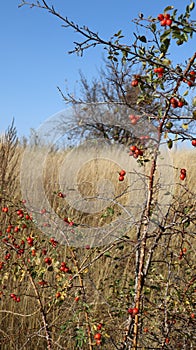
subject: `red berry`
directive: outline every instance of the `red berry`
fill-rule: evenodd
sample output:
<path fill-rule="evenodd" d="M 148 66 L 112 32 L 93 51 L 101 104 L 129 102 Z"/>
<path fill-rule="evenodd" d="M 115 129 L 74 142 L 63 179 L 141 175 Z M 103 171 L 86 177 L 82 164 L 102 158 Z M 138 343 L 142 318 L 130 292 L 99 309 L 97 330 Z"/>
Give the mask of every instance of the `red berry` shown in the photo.
<path fill-rule="evenodd" d="M 166 25 L 169 26 L 171 26 L 172 22 L 172 20 L 171 19 L 167 19 L 166 21 Z"/>
<path fill-rule="evenodd" d="M 186 175 L 186 169 L 182 168 L 180 171 L 180 173 Z"/>
<path fill-rule="evenodd" d="M 47 256 L 44 260 L 46 264 L 47 263 L 49 265 L 51 265 L 52 261 L 52 259 L 48 257 Z"/>
<path fill-rule="evenodd" d="M 164 17 L 166 20 L 170 19 L 170 14 L 166 13 L 165 15 L 164 13 Z"/>
<path fill-rule="evenodd" d="M 121 170 L 119 173 L 120 176 L 125 176 L 126 175 L 126 171 L 125 170 Z"/>
<path fill-rule="evenodd" d="M 166 23 L 167 21 L 168 20 L 164 19 L 160 22 L 161 26 L 166 26 L 168 24 Z"/>
<path fill-rule="evenodd" d="M 178 100 L 177 99 L 173 97 L 173 98 L 170 99 L 171 106 L 174 108 L 177 108 L 178 106 Z"/>
<path fill-rule="evenodd" d="M 157 17 L 159 21 L 162 21 L 164 19 L 164 15 L 163 14 L 159 14 Z"/>
<path fill-rule="evenodd" d="M 135 152 L 137 148 L 134 144 L 133 146 L 130 147 L 130 151 Z"/>
<path fill-rule="evenodd" d="M 139 313 L 139 309 L 136 307 L 134 308 L 133 309 L 132 315 L 133 313 L 133 315 L 137 315 Z"/>
<path fill-rule="evenodd" d="M 196 147 L 196 139 L 193 139 L 192 142 L 192 146 Z"/>
<path fill-rule="evenodd" d="M 164 68 L 162 67 L 158 67 L 157 69 L 157 73 L 164 73 Z"/>
<path fill-rule="evenodd" d="M 128 311 L 128 313 L 132 315 L 133 313 L 133 308 L 130 308 L 126 311 Z"/>
<path fill-rule="evenodd" d="M 134 87 L 138 86 L 138 81 L 139 80 L 135 79 L 131 82 L 131 86 Z"/>
<path fill-rule="evenodd" d="M 124 176 L 119 175 L 121 176 L 119 176 L 119 181 L 124 181 Z"/>
<path fill-rule="evenodd" d="M 180 175 L 180 179 L 183 180 L 186 178 L 186 174 L 181 173 Z"/>
<path fill-rule="evenodd" d="M 61 192 L 59 192 L 58 195 L 58 197 L 63 198 L 66 196 Z"/>
<path fill-rule="evenodd" d="M 188 81 L 187 83 L 190 87 L 193 86 L 193 82 L 192 81 Z"/>
<path fill-rule="evenodd" d="M 100 340 L 101 338 L 101 334 L 100 333 L 96 333 L 94 336 L 95 341 L 96 340 Z"/>
<path fill-rule="evenodd" d="M 183 107 L 184 103 L 182 100 L 179 100 L 178 103 L 178 107 L 181 108 Z"/>

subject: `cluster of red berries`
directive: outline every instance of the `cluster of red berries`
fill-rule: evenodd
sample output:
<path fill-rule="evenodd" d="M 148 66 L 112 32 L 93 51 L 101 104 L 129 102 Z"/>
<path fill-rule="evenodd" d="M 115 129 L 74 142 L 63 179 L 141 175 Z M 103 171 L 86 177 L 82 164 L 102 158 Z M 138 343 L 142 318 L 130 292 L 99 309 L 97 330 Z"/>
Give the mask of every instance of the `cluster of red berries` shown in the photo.
<path fill-rule="evenodd" d="M 157 73 L 158 74 L 158 78 L 162 78 L 163 77 L 164 69 L 163 67 L 158 67 L 154 68 L 154 73 Z"/>
<path fill-rule="evenodd" d="M 139 149 L 137 146 L 133 145 L 130 147 L 130 151 L 129 155 L 135 157 L 133 158 L 138 158 L 139 156 L 143 156 L 143 152 L 144 154 L 143 150 Z"/>
<path fill-rule="evenodd" d="M 20 297 L 18 297 L 13 293 L 11 294 L 10 295 L 10 296 L 14 301 L 19 302 L 20 302 Z"/>
<path fill-rule="evenodd" d="M 26 214 L 23 213 L 25 212 L 21 209 L 20 209 L 18 210 L 17 211 L 17 215 L 21 218 L 25 218 L 27 220 L 32 220 L 32 217 L 30 215 Z"/>
<path fill-rule="evenodd" d="M 188 79 L 184 78 L 183 81 L 189 85 L 190 87 L 193 86 L 193 85 L 195 81 L 196 76 L 196 72 L 194 71 L 190 71 L 187 76 Z"/>
<path fill-rule="evenodd" d="M 182 108 L 184 105 L 184 101 L 180 99 L 178 100 L 177 98 L 173 97 L 170 99 L 171 106 L 174 108 Z"/>
<path fill-rule="evenodd" d="M 121 170 L 119 173 L 119 181 L 124 181 L 124 176 L 126 175 L 126 171 L 125 170 Z"/>
<path fill-rule="evenodd" d="M 50 242 L 54 248 L 55 247 L 56 247 L 58 243 L 54 238 L 50 238 Z"/>
<path fill-rule="evenodd" d="M 95 341 L 96 339 L 96 345 L 101 345 L 101 338 L 102 336 L 100 332 L 96 333 L 94 336 Z M 102 325 L 100 322 L 97 326 L 97 330 L 101 330 L 102 326 Z"/>
<path fill-rule="evenodd" d="M 181 260 L 184 255 L 185 253 L 186 255 L 187 250 L 188 249 L 184 248 L 180 251 L 179 255 L 178 259 L 179 257 L 179 260 Z"/>
<path fill-rule="evenodd" d="M 132 80 L 131 85 L 133 87 L 137 87 L 139 83 L 141 76 L 139 75 L 135 75 L 135 78 Z"/>
<path fill-rule="evenodd" d="M 28 237 L 27 238 L 27 243 L 30 244 L 28 245 L 32 247 L 34 243 L 34 239 L 30 236 Z"/>
<path fill-rule="evenodd" d="M 11 243 L 14 248 L 17 252 L 17 256 L 19 259 L 24 252 L 24 246 L 25 244 L 24 240 L 21 240 L 20 244 L 18 244 L 16 243 L 16 239 L 12 234 L 8 234 L 8 236 L 4 238 L 3 239 L 2 241 L 6 243 L 10 241 L 11 241 Z M 4 258 L 5 260 L 9 260 L 11 258 L 11 254 L 8 252 L 7 252 Z M 10 226 L 12 225 L 8 226 L 8 228 L 12 227 Z"/>
<path fill-rule="evenodd" d="M 130 308 L 127 310 L 129 314 L 133 317 L 139 313 L 139 309 L 136 307 L 132 308 Z"/>
<path fill-rule="evenodd" d="M 8 209 L 9 211 L 8 207 L 3 207 L 2 210 L 2 212 L 7 213 L 8 213 Z"/>
<path fill-rule="evenodd" d="M 182 168 L 180 171 L 180 179 L 183 180 L 186 178 L 186 169 Z"/>
<path fill-rule="evenodd" d="M 70 271 L 68 267 L 67 267 L 65 262 L 61 262 L 60 272 L 61 271 L 66 272 L 66 273 Z"/>
<path fill-rule="evenodd" d="M 69 224 L 69 226 L 74 226 L 74 222 L 68 218 L 66 217 L 63 219 L 65 223 Z"/>
<path fill-rule="evenodd" d="M 134 115 L 130 114 L 132 115 L 129 115 L 130 120 L 133 125 L 137 124 L 137 123 L 140 118 L 140 116 Z"/>
<path fill-rule="evenodd" d="M 170 18 L 170 14 L 166 13 L 164 14 L 159 14 L 158 17 L 157 17 L 160 22 L 161 26 L 171 26 L 172 24 L 172 19 Z"/>
<path fill-rule="evenodd" d="M 44 260 L 44 261 L 47 265 L 51 265 L 52 263 L 52 259 L 50 257 L 46 257 Z"/>

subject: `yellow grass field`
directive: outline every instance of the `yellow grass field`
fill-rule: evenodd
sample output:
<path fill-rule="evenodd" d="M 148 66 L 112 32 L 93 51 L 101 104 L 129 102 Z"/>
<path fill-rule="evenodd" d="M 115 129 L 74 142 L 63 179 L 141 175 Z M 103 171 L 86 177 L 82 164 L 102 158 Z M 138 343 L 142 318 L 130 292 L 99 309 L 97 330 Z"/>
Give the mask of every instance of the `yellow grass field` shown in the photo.
<path fill-rule="evenodd" d="M 54 349 L 88 349 L 89 328 L 93 336 L 97 331 L 97 324 L 103 323 L 101 349 L 113 349 L 122 342 L 127 323 L 127 309 L 133 303 L 135 266 L 137 239 L 137 227 L 146 198 L 148 165 L 141 167 L 124 148 L 106 147 L 91 149 L 83 149 L 43 153 L 32 148 L 24 157 L 25 150 L 16 148 L 10 158 L 5 149 L 1 153 L 2 157 L 0 166 L 1 176 L 1 206 L 10 208 L 8 214 L 1 212 L 1 226 L 0 263 L 1 298 L 0 349 L 5 350 L 16 350 L 47 349 L 47 342 L 44 324 L 47 324 Z M 194 293 L 195 243 L 195 203 L 196 153 L 193 149 L 166 152 L 159 165 L 155 186 L 154 204 L 157 209 L 152 221 L 151 234 L 148 241 L 150 250 L 158 224 L 165 220 L 165 225 L 175 222 L 163 235 L 158 244 L 144 289 L 143 308 L 140 328 L 143 333 L 141 349 L 158 349 L 164 337 L 165 314 L 164 309 L 167 301 L 167 320 L 176 320 L 169 327 L 170 349 L 193 349 L 195 344 L 193 337 L 194 321 L 187 315 L 194 312 L 195 297 Z M 17 233 L 11 232 L 17 243 L 20 238 L 26 242 L 26 237 L 33 236 L 34 244 L 29 246 L 25 243 L 24 255 L 17 257 L 16 251 L 4 240 L 7 236 L 7 229 L 11 224 L 20 228 Z M 31 209 L 38 223 L 17 216 L 17 211 L 22 205 L 24 212 Z M 65 217 L 74 223 L 73 227 L 67 224 L 64 238 L 61 235 Z M 66 262 L 70 270 L 67 274 L 59 272 L 62 260 Z M 121 168 L 127 170 L 124 182 L 117 181 Z M 187 170 L 187 177 L 183 182 L 179 178 L 181 167 Z M 10 297 L 10 292 L 20 296 L 20 302 L 14 302 Z M 52 265 L 47 265 L 44 261 L 46 256 L 52 257 Z M 59 242 L 55 247 L 49 242 L 52 236 Z M 179 252 L 186 247 L 185 257 L 179 259 Z M 185 323 L 189 330 L 188 334 L 182 330 Z M 92 348 L 99 348 L 92 338 Z M 21 205 L 21 199 L 26 199 L 27 203 Z M 46 216 L 39 213 L 46 208 Z M 5 257 L 9 252 L 11 256 L 6 261 Z M 71 242 L 77 242 L 77 246 L 72 246 Z M 43 255 L 43 248 L 48 252 Z M 59 193 L 65 194 L 63 199 Z M 190 225 L 185 225 L 188 219 Z M 27 226 L 22 229 L 24 222 Z"/>

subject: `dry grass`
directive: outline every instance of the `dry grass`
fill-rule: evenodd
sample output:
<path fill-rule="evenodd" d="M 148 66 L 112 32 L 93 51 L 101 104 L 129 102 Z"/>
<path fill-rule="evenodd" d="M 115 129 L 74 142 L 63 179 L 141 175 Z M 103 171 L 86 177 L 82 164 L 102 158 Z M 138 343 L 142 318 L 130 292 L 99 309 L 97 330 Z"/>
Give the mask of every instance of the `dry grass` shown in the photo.
<path fill-rule="evenodd" d="M 88 304 L 91 326 L 104 321 L 103 333 L 106 340 L 104 349 L 114 349 L 113 342 L 118 342 L 126 326 L 126 307 L 133 302 L 135 259 L 136 225 L 139 220 L 144 203 L 147 189 L 145 179 L 146 169 L 139 166 L 134 159 L 130 158 L 124 149 L 95 146 L 95 150 L 90 152 L 88 148 L 61 152 L 46 153 L 43 164 L 43 155 L 28 154 L 25 166 L 27 172 L 23 186 L 30 195 L 37 196 L 35 211 L 40 211 L 46 203 L 45 197 L 48 201 L 48 208 L 52 210 L 61 218 L 68 217 L 77 224 L 76 230 L 88 229 L 84 242 L 96 246 L 99 242 L 103 244 L 91 250 L 81 248 L 73 249 L 77 257 L 78 265 L 82 267 L 87 265 L 82 274 L 85 286 L 85 295 Z M 160 309 L 156 305 L 164 303 L 165 279 L 169 272 L 163 261 L 171 262 L 174 276 L 178 276 L 180 283 L 178 287 L 184 290 L 191 278 L 190 269 L 187 275 L 187 266 L 184 261 L 182 271 L 176 264 L 178 253 L 184 243 L 190 251 L 187 256 L 190 266 L 194 265 L 195 242 L 193 234 L 195 230 L 194 222 L 189 226 L 190 235 L 182 236 L 184 208 L 190 207 L 189 212 L 190 218 L 195 220 L 195 174 L 196 153 L 194 149 L 172 152 L 173 165 L 172 170 L 172 179 L 168 170 L 162 172 L 167 185 L 156 182 L 157 190 L 171 190 L 174 206 L 169 208 L 171 218 L 177 214 L 176 225 L 172 228 L 173 232 L 163 236 L 154 259 L 162 261 L 157 265 L 153 265 L 146 284 L 143 306 L 148 316 L 142 317 L 142 323 L 148 322 L 148 327 L 159 336 L 162 337 Z M 1 316 L 1 350 L 26 350 L 46 348 L 41 316 L 33 288 L 27 276 L 22 280 L 18 280 L 20 273 L 14 270 L 14 256 L 8 264 L 8 275 L 3 275 L 1 288 L 3 292 Z M 46 288 L 38 287 L 47 315 L 55 349 L 88 349 L 86 344 L 76 348 L 76 341 L 73 337 L 77 329 L 85 326 L 85 309 L 82 303 L 76 304 L 73 300 L 80 290 L 77 277 L 71 289 L 67 289 L 62 300 L 55 300 L 55 291 L 68 280 L 56 280 L 58 274 L 56 268 L 43 274 L 48 283 Z M 4 188 L 1 196 L 2 204 L 10 202 L 17 207 L 17 200 L 21 200 L 21 190 L 19 186 L 19 178 L 23 150 L 16 148 L 7 165 L 6 172 L 6 184 L 11 184 L 12 188 Z M 54 249 L 48 247 L 48 237 L 32 225 L 24 231 L 25 236 L 32 234 L 36 237 L 38 250 L 46 245 L 49 254 L 54 254 Z M 73 274 L 77 272 L 73 262 L 72 249 L 60 244 L 55 251 L 57 261 L 69 261 Z M 21 295 L 22 303 L 10 303 L 9 291 L 14 291 Z M 44 269 L 43 259 L 40 252 L 33 262 L 39 269 Z M 107 254 L 103 253 L 105 242 L 108 246 L 118 237 L 123 238 L 120 243 L 112 245 Z M 187 179 L 183 182 L 179 180 L 180 168 L 187 168 Z M 118 182 L 118 172 L 124 168 L 128 172 L 123 182 Z M 8 220 L 1 213 L 1 229 L 4 231 L 12 217 Z M 170 295 L 176 298 L 175 281 L 171 277 Z M 150 336 L 143 343 L 146 349 L 156 343 Z M 177 310 L 178 326 L 180 330 L 184 322 Z M 5 248 L 3 244 L 0 249 L 0 260 L 4 260 Z M 33 176 L 38 173 L 37 181 L 39 192 L 35 187 Z M 94 236 L 95 229 L 99 229 L 100 239 Z M 60 191 L 67 195 L 63 199 L 57 196 Z M 160 220 L 164 219 L 164 211 L 159 210 Z M 181 303 L 191 303 L 191 295 Z M 152 310 L 149 306 L 149 302 L 154 305 Z M 39 173 L 39 165 L 44 172 Z M 109 231 L 110 236 L 103 240 Z M 39 280 L 41 274 L 34 278 Z M 162 164 L 168 161 L 166 157 Z M 162 284 L 162 290 L 157 287 Z M 45 198 L 41 198 L 44 191 Z"/>

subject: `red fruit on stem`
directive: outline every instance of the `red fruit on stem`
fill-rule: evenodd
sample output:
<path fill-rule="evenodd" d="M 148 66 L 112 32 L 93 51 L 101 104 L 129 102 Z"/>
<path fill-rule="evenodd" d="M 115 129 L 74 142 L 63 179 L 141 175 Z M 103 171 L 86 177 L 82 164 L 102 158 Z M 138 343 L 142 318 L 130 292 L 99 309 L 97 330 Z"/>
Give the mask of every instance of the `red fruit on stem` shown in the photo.
<path fill-rule="evenodd" d="M 180 176 L 180 180 L 184 180 L 186 178 L 186 174 L 181 173 Z"/>
<path fill-rule="evenodd" d="M 124 176 L 119 176 L 119 181 L 124 181 Z"/>
<path fill-rule="evenodd" d="M 133 308 L 130 308 L 126 311 L 128 311 L 128 313 L 132 315 L 133 313 Z"/>
<path fill-rule="evenodd" d="M 133 310 L 132 314 L 135 316 L 136 315 L 139 313 L 139 309 L 136 307 L 134 307 Z"/>
<path fill-rule="evenodd" d="M 178 103 L 178 107 L 181 108 L 183 107 L 184 103 L 182 100 L 179 100 Z"/>
<path fill-rule="evenodd" d="M 172 20 L 171 19 L 167 19 L 166 21 L 166 25 L 169 26 L 171 26 L 172 22 Z"/>
<path fill-rule="evenodd" d="M 133 146 L 130 147 L 130 151 L 135 152 L 137 148 L 134 144 Z"/>
<path fill-rule="evenodd" d="M 187 83 L 190 87 L 193 86 L 193 82 L 192 81 L 188 81 Z"/>
<path fill-rule="evenodd" d="M 192 146 L 196 147 L 196 139 L 192 139 Z"/>
<path fill-rule="evenodd" d="M 96 333 L 94 336 L 95 341 L 96 340 L 100 340 L 101 338 L 101 333 Z"/>
<path fill-rule="evenodd" d="M 131 82 L 131 86 L 134 87 L 138 86 L 138 81 L 139 80 L 135 79 Z"/>
<path fill-rule="evenodd" d="M 164 68 L 162 67 L 158 67 L 157 69 L 157 73 L 164 73 Z"/>
<path fill-rule="evenodd" d="M 52 261 L 52 259 L 48 257 L 47 256 L 44 260 L 46 264 L 51 265 Z"/>
<path fill-rule="evenodd" d="M 165 15 L 164 13 L 164 17 L 166 20 L 170 19 L 170 14 L 166 13 Z"/>
<path fill-rule="evenodd" d="M 63 198 L 66 196 L 61 192 L 59 192 L 58 195 L 58 197 Z"/>
<path fill-rule="evenodd" d="M 157 17 L 159 21 L 162 21 L 164 19 L 164 15 L 163 14 L 159 14 Z"/>
<path fill-rule="evenodd" d="M 167 20 L 165 19 L 164 19 L 160 22 L 161 26 L 166 26 L 167 24 L 166 25 Z"/>
<path fill-rule="evenodd" d="M 180 171 L 180 173 L 186 175 L 186 169 L 182 168 Z"/>
<path fill-rule="evenodd" d="M 121 170 L 119 173 L 120 176 L 125 176 L 126 175 L 126 171 L 125 170 Z"/>

